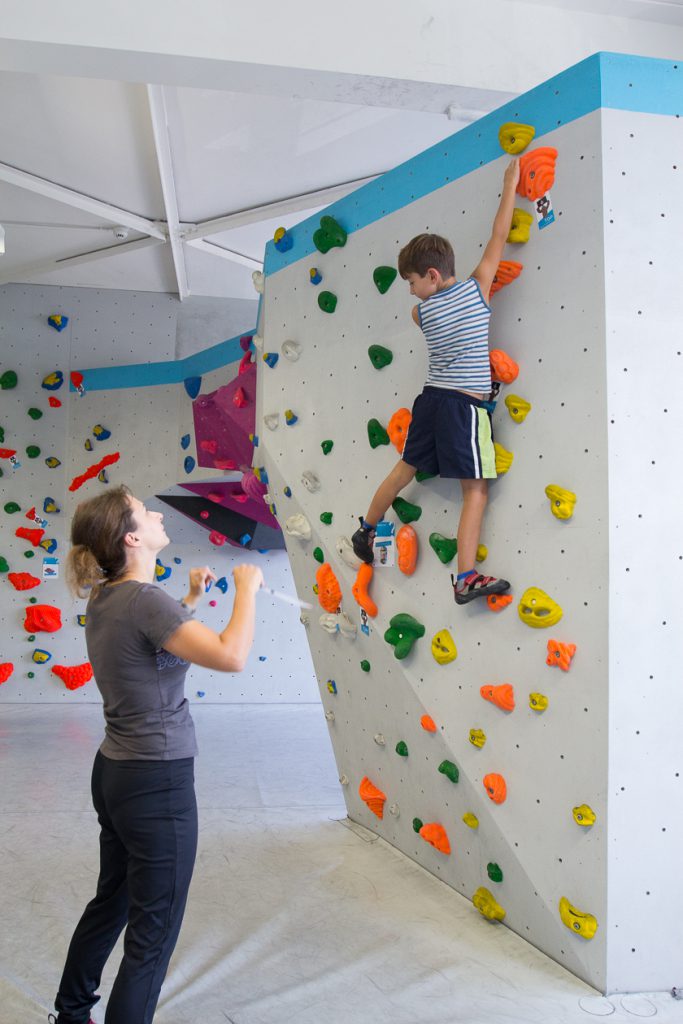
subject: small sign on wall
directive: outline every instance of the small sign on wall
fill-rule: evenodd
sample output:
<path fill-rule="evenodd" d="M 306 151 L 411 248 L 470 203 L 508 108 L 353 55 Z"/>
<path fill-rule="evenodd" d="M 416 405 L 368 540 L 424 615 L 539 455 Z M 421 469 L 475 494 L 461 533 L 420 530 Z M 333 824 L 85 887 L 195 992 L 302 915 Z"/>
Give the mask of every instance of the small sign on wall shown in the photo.
<path fill-rule="evenodd" d="M 43 558 L 42 569 L 42 576 L 43 580 L 56 579 L 59 577 L 59 559 L 56 557 L 51 556 Z"/>
<path fill-rule="evenodd" d="M 544 195 L 535 201 L 534 206 L 539 229 L 542 229 L 554 222 L 555 218 L 550 194 L 549 192 Z"/>

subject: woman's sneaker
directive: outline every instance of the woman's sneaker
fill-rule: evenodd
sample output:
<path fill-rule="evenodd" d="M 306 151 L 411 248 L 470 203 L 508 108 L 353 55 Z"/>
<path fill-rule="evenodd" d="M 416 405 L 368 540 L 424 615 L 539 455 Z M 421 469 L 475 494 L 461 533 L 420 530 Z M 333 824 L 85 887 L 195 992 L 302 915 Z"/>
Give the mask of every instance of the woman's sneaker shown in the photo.
<path fill-rule="evenodd" d="M 373 543 L 376 535 L 376 530 L 363 525 L 365 519 L 358 517 L 361 524 L 359 529 L 353 534 L 351 540 L 354 552 L 363 562 L 370 564 L 374 561 Z"/>
<path fill-rule="evenodd" d="M 455 602 L 459 604 L 465 604 L 477 598 L 505 592 L 510 588 L 510 582 L 490 576 L 484 576 L 473 571 L 467 576 L 459 580 L 451 573 L 451 581 L 453 586 Z"/>

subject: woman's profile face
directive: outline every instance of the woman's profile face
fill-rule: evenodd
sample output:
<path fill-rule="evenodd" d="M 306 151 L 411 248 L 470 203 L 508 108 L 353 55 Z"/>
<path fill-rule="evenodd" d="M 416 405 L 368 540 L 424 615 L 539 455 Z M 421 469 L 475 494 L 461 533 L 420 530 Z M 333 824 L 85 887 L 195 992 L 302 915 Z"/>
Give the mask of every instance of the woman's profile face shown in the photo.
<path fill-rule="evenodd" d="M 136 529 L 134 534 L 139 540 L 141 546 L 145 547 L 148 551 L 157 552 L 167 546 L 170 542 L 163 525 L 163 513 L 149 510 L 142 501 L 131 495 L 129 499 L 132 509 Z"/>

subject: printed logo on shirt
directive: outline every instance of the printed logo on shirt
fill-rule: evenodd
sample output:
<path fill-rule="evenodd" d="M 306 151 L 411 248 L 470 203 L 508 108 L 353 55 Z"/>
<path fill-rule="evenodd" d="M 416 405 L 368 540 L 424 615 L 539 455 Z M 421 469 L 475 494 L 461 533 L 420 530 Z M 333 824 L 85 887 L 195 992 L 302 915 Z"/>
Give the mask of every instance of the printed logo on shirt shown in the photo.
<path fill-rule="evenodd" d="M 156 660 L 157 668 L 159 671 L 189 664 L 187 661 L 172 655 L 163 649 L 161 649 L 156 652 Z"/>

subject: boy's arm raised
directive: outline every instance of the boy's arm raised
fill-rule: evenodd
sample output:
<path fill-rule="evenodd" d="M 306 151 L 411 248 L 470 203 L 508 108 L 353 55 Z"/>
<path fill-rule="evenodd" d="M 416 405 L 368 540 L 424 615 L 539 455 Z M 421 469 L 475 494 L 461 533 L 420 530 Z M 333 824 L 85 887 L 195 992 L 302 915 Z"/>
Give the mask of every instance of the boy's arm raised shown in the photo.
<path fill-rule="evenodd" d="M 514 206 L 516 189 L 519 179 L 519 161 L 516 157 L 509 164 L 505 171 L 501 201 L 493 223 L 492 232 L 481 260 L 471 275 L 479 284 L 484 300 L 488 302 L 490 289 L 497 271 L 510 228 Z"/>

